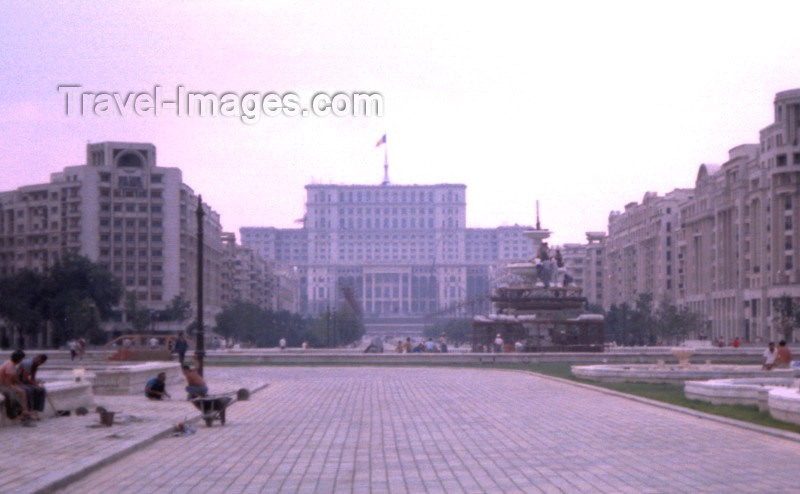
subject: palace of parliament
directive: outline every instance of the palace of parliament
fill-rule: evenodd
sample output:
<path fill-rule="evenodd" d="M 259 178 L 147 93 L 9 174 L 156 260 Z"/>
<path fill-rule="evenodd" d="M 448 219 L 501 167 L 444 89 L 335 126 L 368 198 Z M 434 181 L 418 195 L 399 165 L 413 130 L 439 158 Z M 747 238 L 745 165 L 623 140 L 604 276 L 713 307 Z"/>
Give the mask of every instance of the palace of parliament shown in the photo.
<path fill-rule="evenodd" d="M 359 304 L 369 331 L 419 332 L 427 317 L 443 314 L 463 317 L 488 312 L 491 280 L 496 267 L 507 261 L 533 258 L 532 246 L 522 233 L 532 227 L 512 226 L 484 229 L 466 228 L 466 186 L 461 184 L 395 185 L 386 181 L 381 185 L 306 185 L 306 215 L 302 229 L 283 229 L 256 227 L 241 229 L 242 244 L 278 264 L 293 267 L 300 276 L 300 306 L 309 313 L 320 313 L 345 302 L 350 293 Z"/>

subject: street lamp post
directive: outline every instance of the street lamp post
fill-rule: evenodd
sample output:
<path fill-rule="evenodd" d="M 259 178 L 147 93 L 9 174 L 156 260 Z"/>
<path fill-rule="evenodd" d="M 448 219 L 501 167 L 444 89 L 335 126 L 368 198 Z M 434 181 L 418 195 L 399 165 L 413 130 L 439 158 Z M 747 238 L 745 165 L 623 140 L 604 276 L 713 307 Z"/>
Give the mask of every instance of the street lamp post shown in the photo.
<path fill-rule="evenodd" d="M 203 272 L 204 262 L 203 223 L 204 214 L 201 195 L 199 194 L 196 213 L 197 223 L 197 320 L 196 347 L 195 354 L 198 361 L 198 372 L 202 377 L 204 369 L 203 362 L 205 354 L 204 337 L 204 328 L 203 313 L 204 309 L 203 286 L 204 276 Z"/>
<path fill-rule="evenodd" d="M 326 329 L 327 347 L 330 348 L 330 316 L 331 318 L 330 310 L 330 306 L 327 306 L 326 313 Z"/>

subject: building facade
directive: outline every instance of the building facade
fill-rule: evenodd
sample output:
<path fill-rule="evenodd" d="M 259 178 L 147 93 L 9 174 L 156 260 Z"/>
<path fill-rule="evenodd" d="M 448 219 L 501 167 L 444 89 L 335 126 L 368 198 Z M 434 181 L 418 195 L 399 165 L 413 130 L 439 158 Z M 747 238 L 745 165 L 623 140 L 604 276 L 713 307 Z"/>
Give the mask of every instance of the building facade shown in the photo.
<path fill-rule="evenodd" d="M 179 295 L 196 306 L 197 252 L 197 233 L 196 214 L 198 199 L 192 189 L 183 183 L 180 169 L 157 166 L 155 145 L 144 143 L 106 142 L 87 145 L 86 165 L 72 166 L 52 175 L 49 183 L 24 186 L 12 191 L 0 192 L 0 276 L 10 275 L 24 268 L 41 272 L 68 254 L 79 254 L 103 265 L 122 282 L 126 291 L 135 293 L 140 305 L 152 310 L 163 310 L 172 298 Z M 222 253 L 220 217 L 204 203 L 204 252 L 205 306 L 210 319 L 221 307 L 221 271 Z M 123 316 L 112 324 L 113 329 L 127 329 Z"/>
<path fill-rule="evenodd" d="M 300 291 L 299 307 L 302 313 L 319 314 L 345 303 L 356 303 L 369 332 L 418 333 L 429 318 L 441 316 L 456 317 L 482 313 L 488 310 L 492 272 L 499 261 L 530 259 L 534 256 L 528 241 L 521 233 L 530 227 L 514 226 L 491 229 L 466 229 L 466 186 L 458 184 L 416 185 L 314 185 L 307 185 L 306 213 L 302 229 L 241 228 L 242 243 L 283 268 L 297 272 Z"/>
<path fill-rule="evenodd" d="M 584 276 L 582 285 L 580 285 L 583 289 L 583 294 L 586 298 L 588 304 L 601 307 L 603 306 L 604 276 L 604 250 L 606 238 L 606 232 L 586 232 L 587 243 L 585 245 Z"/>
<path fill-rule="evenodd" d="M 604 306 L 635 301 L 637 294 L 652 293 L 656 300 L 664 297 L 686 306 L 705 318 L 702 328 L 694 328 L 696 335 L 729 341 L 735 337 L 748 341 L 759 342 L 781 339 L 780 326 L 774 306 L 776 300 L 786 295 L 800 301 L 800 271 L 797 254 L 800 201 L 800 89 L 777 93 L 774 103 L 774 122 L 760 131 L 759 144 L 743 144 L 730 150 L 728 160 L 722 165 L 700 165 L 694 189 L 678 189 L 661 198 L 648 193 L 641 204 L 629 204 L 622 213 L 611 213 L 605 248 Z"/>
<path fill-rule="evenodd" d="M 675 236 L 679 221 L 679 206 L 692 196 L 692 189 L 676 189 L 662 196 L 650 191 L 645 194 L 641 204 L 633 202 L 626 205 L 624 212 L 613 212 L 609 215 L 608 236 L 604 243 L 604 256 L 603 305 L 607 308 L 614 304 L 633 303 L 640 294 L 651 294 L 656 304 L 662 300 L 675 301 L 676 285 L 675 281 L 677 256 Z"/>

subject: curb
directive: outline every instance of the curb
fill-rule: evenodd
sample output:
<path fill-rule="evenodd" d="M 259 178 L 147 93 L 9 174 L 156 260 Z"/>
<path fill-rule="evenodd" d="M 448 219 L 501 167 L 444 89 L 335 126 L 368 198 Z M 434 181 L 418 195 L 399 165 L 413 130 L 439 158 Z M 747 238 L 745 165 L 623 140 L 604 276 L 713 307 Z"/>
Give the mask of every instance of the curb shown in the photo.
<path fill-rule="evenodd" d="M 800 433 L 795 433 L 720 416 L 646 398 L 620 392 L 601 387 L 538 373 L 532 371 L 512 370 L 510 371 L 527 374 L 534 374 L 539 377 L 597 392 L 664 409 L 688 415 L 700 419 L 708 420 L 775 437 L 800 443 Z"/>
<path fill-rule="evenodd" d="M 45 484 L 30 492 L 33 494 L 48 494 L 64 488 L 70 484 L 83 478 L 92 473 L 148 446 L 162 439 L 171 435 L 174 431 L 174 426 L 170 426 L 121 450 L 104 457 L 98 458 L 90 458 L 82 463 L 76 471 L 52 480 L 43 480 Z M 250 389 L 251 396 L 269 386 L 269 383 L 263 383 Z M 200 414 L 190 419 L 184 421 L 188 424 L 194 424 L 202 421 L 202 414 Z"/>

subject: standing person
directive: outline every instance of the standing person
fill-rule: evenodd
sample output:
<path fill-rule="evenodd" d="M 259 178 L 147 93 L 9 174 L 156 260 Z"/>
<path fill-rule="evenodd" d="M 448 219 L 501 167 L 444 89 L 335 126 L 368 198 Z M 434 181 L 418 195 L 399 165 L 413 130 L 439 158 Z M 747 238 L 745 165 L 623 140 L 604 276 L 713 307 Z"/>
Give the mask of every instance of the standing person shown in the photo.
<path fill-rule="evenodd" d="M 195 354 L 195 361 L 197 365 L 197 369 L 192 369 L 191 365 L 187 363 L 182 364 L 182 371 L 187 383 L 186 390 L 188 394 L 188 399 L 191 399 L 199 397 L 205 397 L 208 393 L 208 388 L 203 378 L 200 374 L 201 365 L 199 360 Z"/>
<path fill-rule="evenodd" d="M 39 367 L 47 361 L 48 357 L 46 354 L 40 354 L 32 358 L 23 359 L 19 366 L 19 376 L 20 384 L 27 394 L 27 402 L 33 418 L 38 419 L 37 413 L 44 411 L 46 398 L 46 391 L 41 381 L 36 380 L 36 375 Z"/>
<path fill-rule="evenodd" d="M 184 363 L 185 355 L 188 348 L 188 342 L 185 337 L 184 333 L 182 331 L 178 333 L 178 337 L 175 343 L 174 348 L 174 353 L 178 354 L 179 361 L 182 366 Z"/>
<path fill-rule="evenodd" d="M 775 367 L 775 363 L 777 355 L 774 342 L 769 342 L 767 350 L 765 350 L 763 354 L 764 362 L 761 369 L 767 370 L 771 370 Z"/>
<path fill-rule="evenodd" d="M 81 337 L 77 341 L 76 349 L 78 358 L 80 360 L 82 360 L 84 353 L 85 353 L 86 341 L 85 339 Z"/>
<path fill-rule="evenodd" d="M 67 344 L 70 351 L 71 359 L 73 362 L 77 354 L 77 344 L 75 340 L 73 339 L 74 340 L 69 340 Z"/>
<path fill-rule="evenodd" d="M 785 340 L 781 340 L 777 349 L 775 363 L 776 368 L 790 368 L 792 359 L 791 353 L 789 349 Z"/>
<path fill-rule="evenodd" d="M 279 341 L 279 347 L 281 351 L 285 350 L 287 345 L 286 339 L 283 336 Z"/>
<path fill-rule="evenodd" d="M 737 335 L 732 342 L 732 346 L 735 348 L 739 348 L 741 341 L 739 337 Z"/>
<path fill-rule="evenodd" d="M 504 341 L 501 336 L 502 335 L 498 333 L 494 341 L 494 352 L 497 353 L 501 353 L 503 348 L 504 342 Z"/>
<path fill-rule="evenodd" d="M 146 383 L 145 390 L 145 396 L 150 399 L 157 400 L 162 400 L 164 396 L 171 398 L 170 394 L 165 389 L 166 374 L 162 372 L 155 377 L 151 379 Z"/>

